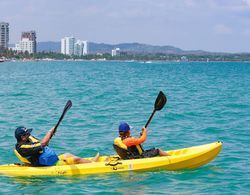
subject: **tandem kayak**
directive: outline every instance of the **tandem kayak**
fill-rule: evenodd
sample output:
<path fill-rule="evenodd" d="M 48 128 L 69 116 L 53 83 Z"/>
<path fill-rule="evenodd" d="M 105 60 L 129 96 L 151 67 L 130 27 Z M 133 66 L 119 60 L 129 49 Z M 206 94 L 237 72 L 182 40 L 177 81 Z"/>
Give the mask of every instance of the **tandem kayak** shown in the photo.
<path fill-rule="evenodd" d="M 215 142 L 213 143 L 186 148 L 174 150 L 167 151 L 171 156 L 157 157 L 147 158 L 127 160 L 122 160 L 117 156 L 104 156 L 100 157 L 98 162 L 89 163 L 83 164 L 67 165 L 57 166 L 35 167 L 25 165 L 17 164 L 10 164 L 0 165 L 0 174 L 8 176 L 66 176 L 94 174 L 110 173 L 130 171 L 135 171 L 156 170 L 158 169 L 176 171 L 176 170 L 193 169 L 199 167 L 206 164 L 214 159 L 219 153 L 222 147 L 222 142 Z"/>

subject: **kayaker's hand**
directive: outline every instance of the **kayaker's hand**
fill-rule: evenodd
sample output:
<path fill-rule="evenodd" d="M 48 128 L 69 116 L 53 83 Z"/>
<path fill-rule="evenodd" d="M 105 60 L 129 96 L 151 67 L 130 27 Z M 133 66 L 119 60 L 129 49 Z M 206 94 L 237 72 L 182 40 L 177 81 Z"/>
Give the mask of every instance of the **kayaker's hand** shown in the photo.
<path fill-rule="evenodd" d="M 47 133 L 43 139 L 42 138 L 41 145 L 44 147 L 48 145 L 50 140 L 53 136 L 55 133 L 55 129 L 53 126 Z"/>
<path fill-rule="evenodd" d="M 143 132 L 148 130 L 144 127 L 142 129 L 142 133 L 141 131 L 140 136 L 142 136 Z"/>
<path fill-rule="evenodd" d="M 52 127 L 49 131 L 51 134 L 52 135 L 56 134 L 55 133 L 55 127 Z"/>

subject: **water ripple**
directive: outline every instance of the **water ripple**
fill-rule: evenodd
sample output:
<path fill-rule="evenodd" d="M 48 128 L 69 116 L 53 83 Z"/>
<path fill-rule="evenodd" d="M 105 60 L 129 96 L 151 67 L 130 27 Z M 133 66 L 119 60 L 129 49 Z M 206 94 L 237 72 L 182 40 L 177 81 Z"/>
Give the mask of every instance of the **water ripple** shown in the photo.
<path fill-rule="evenodd" d="M 168 96 L 168 101 L 165 108 L 161 111 L 156 113 L 149 126 L 149 135 L 144 147 L 149 148 L 154 146 L 164 149 L 172 149 L 203 144 L 219 140 L 224 142 L 222 152 L 214 161 L 207 165 L 196 170 L 175 172 L 159 171 L 140 172 L 74 177 L 51 177 L 13 178 L 1 177 L 0 193 L 12 193 L 18 190 L 28 194 L 40 193 L 44 194 L 59 193 L 70 194 L 74 193 L 79 194 L 111 193 L 120 194 L 250 194 L 249 140 L 250 134 L 250 86 L 250 64 L 233 62 L 229 63 L 217 62 L 204 63 L 198 62 L 188 62 L 178 63 L 166 62 L 147 64 L 135 62 L 62 62 L 14 62 L 2 63 L 0 67 L 0 99 L 0 150 L 1 154 L 0 163 L 18 162 L 12 151 L 15 141 L 13 133 L 15 128 L 20 125 L 34 128 L 34 135 L 41 138 L 57 121 L 65 103 L 70 98 L 74 105 L 67 114 L 50 144 L 58 153 L 69 152 L 83 156 L 93 156 L 98 151 L 102 154 L 114 154 L 112 146 L 113 140 L 117 135 L 117 128 L 120 121 L 127 121 L 134 127 L 133 134 L 138 136 L 142 127 L 146 122 L 153 109 L 155 98 L 159 90 L 163 90 Z"/>

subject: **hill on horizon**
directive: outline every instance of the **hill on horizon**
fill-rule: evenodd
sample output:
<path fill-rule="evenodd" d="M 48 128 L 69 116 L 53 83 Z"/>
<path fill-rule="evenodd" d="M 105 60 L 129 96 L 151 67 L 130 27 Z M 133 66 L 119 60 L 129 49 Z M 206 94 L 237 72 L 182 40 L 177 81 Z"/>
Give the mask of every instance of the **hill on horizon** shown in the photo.
<path fill-rule="evenodd" d="M 119 47 L 122 52 L 133 53 L 142 53 L 146 54 L 148 53 L 155 54 L 153 53 L 172 54 L 185 55 L 189 54 L 198 55 L 202 55 L 223 54 L 228 54 L 224 52 L 209 52 L 201 50 L 183 50 L 179 48 L 172 46 L 159 46 L 146 44 L 138 43 L 128 43 L 112 44 L 100 43 L 88 42 L 89 52 L 90 54 L 101 53 L 111 53 L 111 50 Z M 61 49 L 61 43 L 59 42 L 48 41 L 46 42 L 38 42 L 37 45 L 37 51 L 40 52 L 55 52 L 60 53 Z"/>

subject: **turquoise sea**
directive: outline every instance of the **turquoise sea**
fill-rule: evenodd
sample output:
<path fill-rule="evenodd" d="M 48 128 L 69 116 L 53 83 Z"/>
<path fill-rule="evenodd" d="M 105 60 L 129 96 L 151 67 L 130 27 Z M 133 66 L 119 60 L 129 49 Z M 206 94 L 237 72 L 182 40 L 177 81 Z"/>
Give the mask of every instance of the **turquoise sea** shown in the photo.
<path fill-rule="evenodd" d="M 151 114 L 156 96 L 161 89 L 168 96 L 168 101 L 164 109 L 156 113 L 149 126 L 149 137 L 143 148 L 158 147 L 167 150 L 204 144 L 220 140 L 224 143 L 222 151 L 216 159 L 203 167 L 194 170 L 173 172 L 163 171 L 131 172 L 116 174 L 104 174 L 88 176 L 66 177 L 45 177 L 17 178 L 1 176 L 0 193 L 21 194 L 98 194 L 106 193 L 121 194 L 250 194 L 250 63 L 238 62 L 157 62 L 147 63 L 133 62 L 59 61 L 49 62 L 6 62 L 0 64 L 0 164 L 18 162 L 13 152 L 15 142 L 14 131 L 17 126 L 23 125 L 34 129 L 32 134 L 41 139 L 49 129 L 55 125 L 61 114 L 63 107 L 69 98 L 74 104 L 65 117 L 50 145 L 59 153 L 69 152 L 82 156 L 94 156 L 98 150 L 103 155 L 115 154 L 112 147 L 113 140 L 117 135 L 117 129 L 120 121 L 126 121 L 133 126 L 133 135 L 137 136 Z"/>

